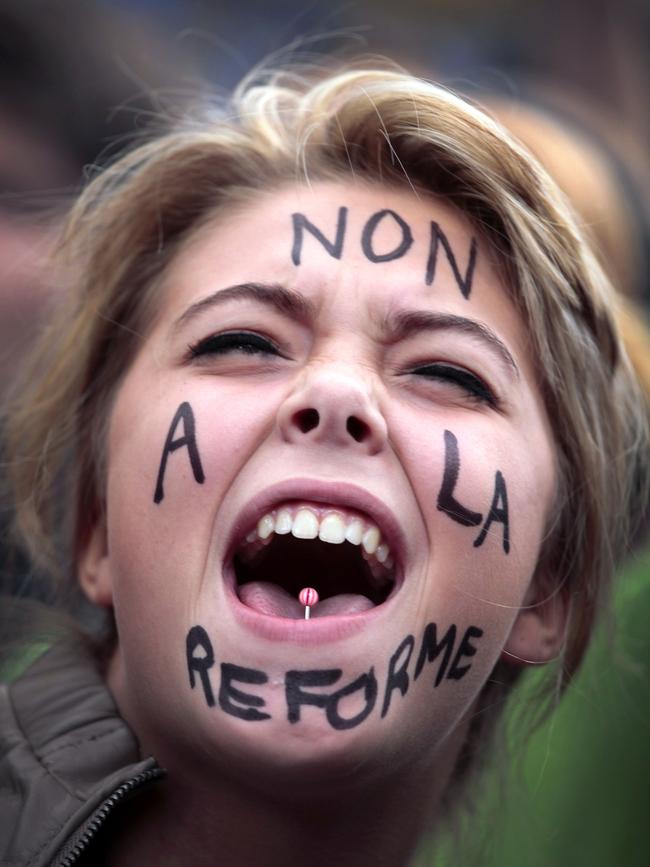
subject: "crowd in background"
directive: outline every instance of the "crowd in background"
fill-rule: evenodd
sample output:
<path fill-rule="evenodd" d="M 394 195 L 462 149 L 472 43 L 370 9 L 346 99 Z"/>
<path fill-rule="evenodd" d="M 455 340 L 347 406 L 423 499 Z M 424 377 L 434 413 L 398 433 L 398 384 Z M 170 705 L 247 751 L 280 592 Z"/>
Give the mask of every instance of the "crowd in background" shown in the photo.
<path fill-rule="evenodd" d="M 120 150 L 183 111 L 184 101 L 199 98 L 203 88 L 225 93 L 256 63 L 307 60 L 314 55 L 334 53 L 343 59 L 367 52 L 384 55 L 425 76 L 438 79 L 482 102 L 540 158 L 571 198 L 617 287 L 631 301 L 620 314 L 631 355 L 650 394 L 650 354 L 644 322 L 650 311 L 650 183 L 648 149 L 650 118 L 646 95 L 649 72 L 650 4 L 637 0 L 613 4 L 605 2 L 485 0 L 404 0 L 400 3 L 360 0 L 353 4 L 210 0 L 128 0 L 100 3 L 83 0 L 1 0 L 0 17 L 0 394 L 9 391 L 13 373 L 57 295 L 47 262 L 66 206 L 88 176 Z M 533 866 L 640 864 L 644 853 L 645 775 L 650 694 L 643 670 L 649 650 L 645 612 L 650 611 L 650 561 L 642 539 L 618 591 L 619 630 L 612 645 L 603 640 L 586 663 L 577 688 L 551 728 L 541 730 L 525 756 L 525 779 L 508 802 L 485 805 L 494 823 L 490 864 Z M 24 580 L 24 564 L 4 566 L 4 586 L 15 592 L 44 592 L 34 575 Z M 0 526 L 7 526 L 10 517 L 0 512 Z"/>

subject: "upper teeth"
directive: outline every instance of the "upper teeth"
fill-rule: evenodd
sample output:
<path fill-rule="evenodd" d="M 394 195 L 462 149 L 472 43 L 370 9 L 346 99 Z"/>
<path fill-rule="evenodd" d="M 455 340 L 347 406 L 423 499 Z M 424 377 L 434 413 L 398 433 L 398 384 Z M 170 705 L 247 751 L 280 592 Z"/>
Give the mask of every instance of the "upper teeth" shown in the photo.
<path fill-rule="evenodd" d="M 346 516 L 341 511 L 333 509 L 319 509 L 318 513 L 313 509 L 305 506 L 291 507 L 286 506 L 265 514 L 259 519 L 256 529 L 250 532 L 246 538 L 247 542 L 252 543 L 258 540 L 269 540 L 273 533 L 280 535 L 290 534 L 299 539 L 319 539 L 324 542 L 332 544 L 340 544 L 347 541 L 354 545 L 360 545 L 367 556 L 372 556 L 387 569 L 392 569 L 393 561 L 389 547 L 382 539 L 380 529 L 367 519 L 351 514 Z"/>

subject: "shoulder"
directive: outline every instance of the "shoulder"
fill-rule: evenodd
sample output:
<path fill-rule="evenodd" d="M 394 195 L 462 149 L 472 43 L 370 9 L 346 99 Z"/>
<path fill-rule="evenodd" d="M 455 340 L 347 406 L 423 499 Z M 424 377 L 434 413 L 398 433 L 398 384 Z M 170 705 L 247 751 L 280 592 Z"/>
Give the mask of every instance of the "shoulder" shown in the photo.
<path fill-rule="evenodd" d="M 49 648 L 9 683 L 0 686 L 0 856 L 2 863 L 12 867 L 48 865 L 59 851 L 79 835 L 108 798 L 145 769 L 156 766 L 153 759 L 140 760 L 137 740 L 119 715 L 112 698 L 91 655 L 77 644 L 61 644 Z"/>

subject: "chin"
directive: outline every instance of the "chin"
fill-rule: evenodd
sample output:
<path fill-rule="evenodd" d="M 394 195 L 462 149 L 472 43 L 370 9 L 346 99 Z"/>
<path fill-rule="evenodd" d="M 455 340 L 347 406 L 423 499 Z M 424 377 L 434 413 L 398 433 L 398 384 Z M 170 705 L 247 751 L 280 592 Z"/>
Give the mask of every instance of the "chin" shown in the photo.
<path fill-rule="evenodd" d="M 275 799 L 288 801 L 347 795 L 410 771 L 414 763 L 422 759 L 421 751 L 412 752 L 412 743 L 407 749 L 395 725 L 385 726 L 381 722 L 347 734 L 333 731 L 317 719 L 296 729 L 289 729 L 286 723 L 271 726 L 262 731 L 231 731 L 226 738 L 216 737 L 212 753 L 220 766 L 221 773 L 245 786 L 274 794 Z"/>

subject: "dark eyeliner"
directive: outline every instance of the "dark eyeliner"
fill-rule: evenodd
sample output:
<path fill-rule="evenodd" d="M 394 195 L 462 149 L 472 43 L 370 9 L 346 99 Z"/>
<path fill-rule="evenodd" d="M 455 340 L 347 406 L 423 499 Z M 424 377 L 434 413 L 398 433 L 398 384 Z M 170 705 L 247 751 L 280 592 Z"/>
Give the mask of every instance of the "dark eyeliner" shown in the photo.
<path fill-rule="evenodd" d="M 241 331 L 237 332 L 228 332 L 212 335 L 202 339 L 188 347 L 188 356 L 190 360 L 203 356 L 225 354 L 231 352 L 239 352 L 251 355 L 259 354 L 264 355 L 281 355 L 276 346 L 269 340 L 253 332 Z"/>
<path fill-rule="evenodd" d="M 441 364 L 430 364 L 419 367 L 412 371 L 413 374 L 445 382 L 451 382 L 466 391 L 474 400 L 486 403 L 494 408 L 498 408 L 499 403 L 492 391 L 481 379 L 468 371 L 451 365 Z"/>

